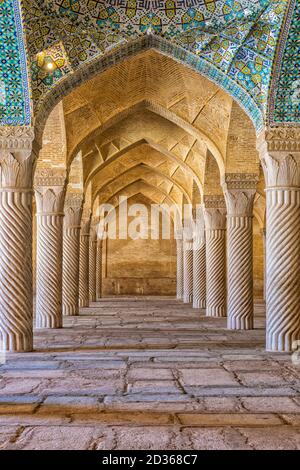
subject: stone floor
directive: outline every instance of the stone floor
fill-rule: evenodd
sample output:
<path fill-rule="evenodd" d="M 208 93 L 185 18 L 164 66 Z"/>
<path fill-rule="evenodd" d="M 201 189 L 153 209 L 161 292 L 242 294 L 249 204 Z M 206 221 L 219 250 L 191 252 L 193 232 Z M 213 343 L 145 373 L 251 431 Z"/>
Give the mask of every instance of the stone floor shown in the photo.
<path fill-rule="evenodd" d="M 288 354 L 271 354 L 264 351 L 263 306 L 256 305 L 256 330 L 244 332 L 225 330 L 225 319 L 204 318 L 204 314 L 172 299 L 160 298 L 105 299 L 82 311 L 80 316 L 65 318 L 64 329 L 35 332 L 35 353 L 10 355 L 0 369 L 0 449 L 258 449 L 300 449 L 300 366 L 294 366 Z"/>

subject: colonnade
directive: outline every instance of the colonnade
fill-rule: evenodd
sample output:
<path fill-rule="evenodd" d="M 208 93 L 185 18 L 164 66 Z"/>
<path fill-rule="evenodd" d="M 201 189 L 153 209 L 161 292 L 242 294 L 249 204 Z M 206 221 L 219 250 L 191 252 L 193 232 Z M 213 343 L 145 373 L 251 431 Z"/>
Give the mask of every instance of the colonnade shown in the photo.
<path fill-rule="evenodd" d="M 201 228 L 194 239 L 184 239 L 177 242 L 178 255 L 177 264 L 177 297 L 186 302 L 193 302 L 194 307 L 206 308 L 207 315 L 221 317 L 227 315 L 227 328 L 245 330 L 253 328 L 252 210 L 257 180 L 255 175 L 245 173 L 229 174 L 223 175 L 223 195 L 204 197 L 204 215 Z M 266 183 L 266 349 L 272 351 L 292 351 L 295 341 L 300 339 L 300 130 L 293 128 L 274 128 L 262 133 L 258 139 L 258 147 Z M 65 199 L 63 181 L 49 179 L 34 186 L 37 208 L 37 297 L 36 327 L 57 328 L 61 326 L 62 315 L 78 315 L 79 304 L 84 305 L 101 293 L 101 246 L 86 224 L 91 222 L 82 219 L 82 197 L 76 194 Z M 33 128 L 0 128 L 0 338 L 2 351 L 31 351 L 33 347 L 32 240 L 32 218 L 33 172 L 37 151 L 33 146 Z"/>
<path fill-rule="evenodd" d="M 183 254 L 178 251 L 178 256 L 183 256 L 183 273 L 179 275 L 178 279 L 183 278 L 183 295 L 180 297 L 180 286 L 177 282 L 178 287 L 177 298 L 182 298 L 183 302 L 191 302 L 194 308 L 205 308 L 207 317 L 227 317 L 227 329 L 253 329 L 253 240 L 252 227 L 253 205 L 258 177 L 253 174 L 227 174 L 223 183 L 224 194 L 204 196 L 203 212 L 198 211 L 194 227 L 194 245 L 192 251 L 187 249 L 183 240 Z M 188 298 L 185 294 L 185 285 L 193 285 L 192 295 Z M 192 258 L 193 269 L 185 270 L 185 263 Z"/>
<path fill-rule="evenodd" d="M 227 317 L 227 328 L 234 330 L 247 330 L 253 328 L 253 235 L 252 231 L 253 205 L 258 179 L 257 175 L 244 173 L 224 174 L 222 195 L 204 197 L 202 221 L 195 224 L 197 231 L 194 235 L 194 247 L 192 256 L 183 236 L 182 241 L 177 241 L 177 298 L 191 302 L 194 308 L 203 308 L 207 316 Z M 265 254 L 266 341 L 266 350 L 287 352 L 298 348 L 300 340 L 300 177 L 300 148 L 299 131 L 287 128 L 279 130 L 275 128 L 261 135 L 258 140 L 258 148 L 266 182 L 266 227 L 263 231 Z M 188 299 L 184 288 L 189 285 L 193 282 L 193 295 Z M 185 265 L 190 267 L 190 257 L 193 257 L 193 269 L 185 269 Z M 199 240 L 203 240 L 201 256 L 199 248 Z M 201 300 L 199 303 L 199 292 L 201 292 Z"/>

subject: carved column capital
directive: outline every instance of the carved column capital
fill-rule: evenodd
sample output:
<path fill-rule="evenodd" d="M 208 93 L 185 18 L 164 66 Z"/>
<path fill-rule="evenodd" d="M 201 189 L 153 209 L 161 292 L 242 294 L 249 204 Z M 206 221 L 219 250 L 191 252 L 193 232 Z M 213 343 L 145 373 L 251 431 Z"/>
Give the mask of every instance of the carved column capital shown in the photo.
<path fill-rule="evenodd" d="M 206 230 L 212 230 L 216 229 L 225 230 L 226 228 L 226 206 L 224 196 L 204 196 L 204 203 L 205 211 L 204 209 L 205 227 Z"/>
<path fill-rule="evenodd" d="M 19 189 L 31 189 L 32 185 L 32 174 L 33 164 L 35 160 L 35 155 L 32 149 L 32 144 L 34 136 L 33 128 L 29 127 L 9 126 L 0 127 L 0 163 L 1 171 L 0 184 L 2 189 L 18 190 Z"/>
<path fill-rule="evenodd" d="M 257 148 L 259 152 L 262 166 L 264 171 L 267 187 L 271 188 L 274 187 L 300 187 L 300 127 L 292 127 L 279 126 L 275 127 L 266 128 L 259 136 L 257 140 Z"/>
<path fill-rule="evenodd" d="M 74 194 L 72 195 L 67 195 L 64 206 L 64 212 L 65 216 L 64 221 L 65 227 L 79 227 L 80 229 L 80 224 L 82 212 L 83 202 L 83 196 L 81 195 Z"/>
<path fill-rule="evenodd" d="M 37 214 L 49 214 L 64 215 L 63 209 L 64 205 L 65 191 L 65 186 L 39 186 L 35 188 L 35 192 L 37 209 Z"/>
<path fill-rule="evenodd" d="M 252 216 L 254 199 L 259 178 L 259 174 L 247 174 L 243 173 L 235 174 L 230 173 L 225 175 L 225 182 L 223 186 L 228 216 Z"/>

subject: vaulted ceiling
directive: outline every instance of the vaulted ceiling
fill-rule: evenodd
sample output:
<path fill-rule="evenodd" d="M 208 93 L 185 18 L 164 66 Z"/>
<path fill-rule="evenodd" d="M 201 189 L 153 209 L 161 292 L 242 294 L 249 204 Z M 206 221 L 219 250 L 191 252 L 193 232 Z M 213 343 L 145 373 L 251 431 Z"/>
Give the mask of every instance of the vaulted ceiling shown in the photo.
<path fill-rule="evenodd" d="M 36 168 L 64 166 L 70 175 L 71 191 L 78 191 L 78 154 L 82 160 L 81 185 L 90 192 L 91 204 L 118 200 L 119 195 L 124 195 L 139 187 L 145 187 L 162 202 L 176 204 L 181 207 L 184 202 L 195 204 L 201 201 L 204 194 L 222 193 L 221 180 L 226 172 L 259 173 L 259 167 L 254 126 L 246 113 L 226 92 L 204 77 L 174 60 L 154 50 L 149 50 L 127 59 L 79 86 L 66 96 L 49 116 L 43 138 L 43 148 Z M 59 161 L 62 150 L 48 143 L 51 135 L 55 129 L 54 141 L 59 135 L 57 127 L 63 111 L 63 121 L 62 126 L 65 132 L 65 156 Z M 53 149 L 56 153 L 52 163 L 48 157 Z M 215 167 L 206 164 L 208 153 Z"/>

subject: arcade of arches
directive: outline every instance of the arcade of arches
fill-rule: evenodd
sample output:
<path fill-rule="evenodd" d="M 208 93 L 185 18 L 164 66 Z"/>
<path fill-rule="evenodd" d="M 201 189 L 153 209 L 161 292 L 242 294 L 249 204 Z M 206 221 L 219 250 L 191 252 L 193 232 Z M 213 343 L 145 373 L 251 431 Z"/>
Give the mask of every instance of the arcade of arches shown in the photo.
<path fill-rule="evenodd" d="M 98 32 L 94 31 L 86 18 L 81 22 L 74 16 L 85 13 L 89 2 L 56 2 L 52 28 L 44 1 L 24 2 L 19 14 L 26 27 L 18 31 L 20 63 L 29 77 L 20 92 L 15 75 L 15 95 L 6 73 L 0 71 L 0 344 L 4 360 L 0 368 L 0 448 L 177 448 L 300 448 L 300 392 L 298 350 L 300 342 L 300 145 L 299 90 L 293 84 L 287 93 L 281 86 L 281 73 L 291 74 L 292 52 L 288 69 L 286 54 L 299 2 L 222 2 L 189 2 L 199 6 L 198 17 L 188 9 L 180 35 L 171 21 L 188 2 L 147 2 L 152 15 L 139 16 L 139 33 L 128 19 L 140 14 L 139 2 L 90 2 L 104 5 L 97 18 Z M 156 237 L 123 238 L 117 226 L 116 239 L 102 237 L 98 226 L 109 224 L 101 207 L 110 207 L 120 221 L 123 197 L 132 216 L 142 206 L 150 213 L 154 204 L 178 210 L 180 222 L 172 214 L 169 240 L 163 237 L 159 218 Z M 212 9 L 208 20 L 202 11 L 206 3 L 226 12 L 218 22 Z M 229 29 L 220 33 L 223 20 L 231 27 L 232 43 L 226 44 Z M 168 26 L 157 4 L 167 4 Z M 255 62 L 256 71 L 244 72 L 248 60 Z M 244 14 L 229 10 L 231 3 L 240 4 Z M 24 98 L 20 106 L 12 98 L 22 91 Z M 264 50 L 256 45 L 257 38 L 269 44 Z M 225 50 L 216 67 L 216 53 L 221 54 L 220 43 Z M 0 20 L 11 2 L 4 0 Z M 122 4 L 136 5 L 126 9 L 127 21 Z M 127 232 L 133 218 L 129 216 L 125 228 Z M 156 228 L 146 224 L 147 235 Z M 71 17 L 72 3 L 79 4 Z M 264 21 L 264 37 L 258 27 Z M 184 211 L 185 205 L 191 209 L 187 217 Z M 188 40 L 189 31 L 198 37 Z M 293 94 L 293 102 L 283 101 Z M 193 229 L 184 231 L 180 223 Z"/>

